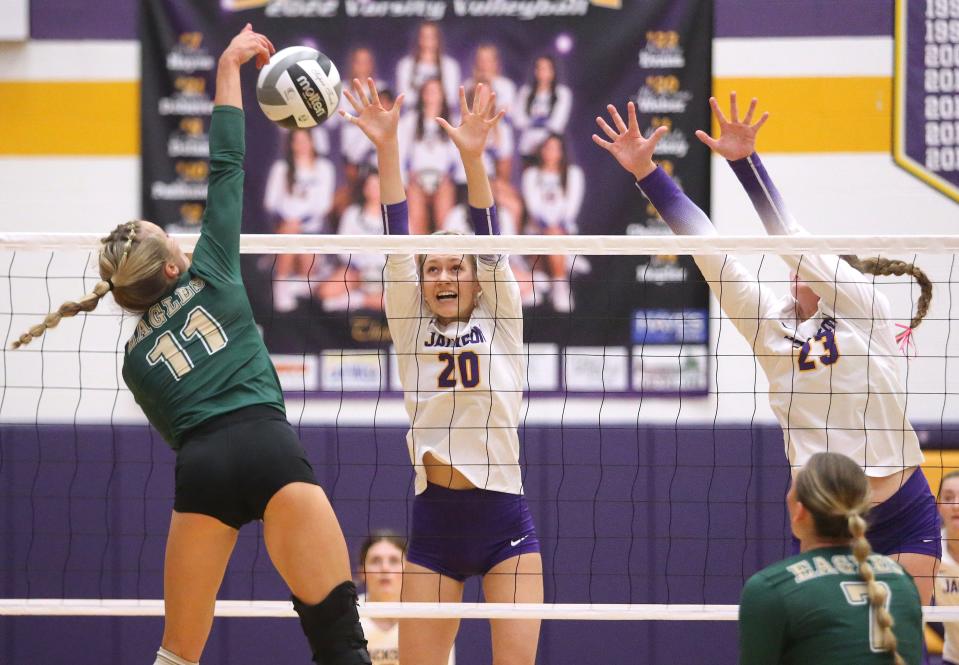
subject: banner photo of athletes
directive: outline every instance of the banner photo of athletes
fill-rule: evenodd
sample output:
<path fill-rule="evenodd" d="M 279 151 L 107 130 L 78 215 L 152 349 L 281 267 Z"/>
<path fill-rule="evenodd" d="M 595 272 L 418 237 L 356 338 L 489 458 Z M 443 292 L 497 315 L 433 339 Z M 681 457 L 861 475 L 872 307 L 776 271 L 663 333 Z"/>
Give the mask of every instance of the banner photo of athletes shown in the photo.
<path fill-rule="evenodd" d="M 400 136 L 413 233 L 467 229 L 465 179 L 456 151 L 433 117 L 458 118 L 460 84 L 470 93 L 478 81 L 492 86 L 506 115 L 487 148 L 486 159 L 504 234 L 666 234 L 668 230 L 625 172 L 590 140 L 607 103 L 636 102 L 644 135 L 663 124 L 671 129 L 658 146 L 657 158 L 699 206 L 709 211 L 709 154 L 692 133 L 710 126 L 712 0 L 407 0 L 147 0 L 141 5 L 142 77 L 142 214 L 172 232 L 197 232 L 204 208 L 208 167 L 207 133 L 213 102 L 215 56 L 248 21 L 279 48 L 308 45 L 331 57 L 344 81 L 372 76 L 387 100 L 406 94 Z M 690 257 L 512 256 L 511 263 L 523 294 L 529 391 L 534 394 L 705 394 L 708 389 L 708 291 Z M 287 391 L 314 393 L 374 393 L 400 391 L 382 303 L 383 255 L 243 255 L 244 280 L 257 319 Z M 264 116 L 255 102 L 256 69 L 244 70 L 247 140 L 243 233 L 382 234 L 374 148 L 357 128 L 336 115 L 313 130 L 283 131 Z M 344 98 L 339 108 L 353 111 Z"/>

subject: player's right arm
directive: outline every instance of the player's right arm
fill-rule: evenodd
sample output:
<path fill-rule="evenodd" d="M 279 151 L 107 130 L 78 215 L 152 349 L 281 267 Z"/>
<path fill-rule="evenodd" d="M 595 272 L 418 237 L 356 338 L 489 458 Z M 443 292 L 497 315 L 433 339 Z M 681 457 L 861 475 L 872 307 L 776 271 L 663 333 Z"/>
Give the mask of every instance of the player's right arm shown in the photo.
<path fill-rule="evenodd" d="M 780 595 L 758 574 L 747 580 L 741 595 L 739 610 L 739 665 L 774 665 L 780 662 L 786 637 L 786 613 Z"/>
<path fill-rule="evenodd" d="M 615 126 L 615 130 L 601 118 L 596 118 L 600 127 L 613 142 L 606 141 L 594 134 L 593 139 L 596 144 L 610 152 L 623 168 L 633 174 L 641 191 L 650 201 L 673 232 L 678 235 L 716 235 L 715 229 L 705 213 L 695 205 L 666 173 L 653 162 L 652 158 L 656 144 L 666 131 L 667 127 L 660 127 L 647 139 L 642 137 L 636 116 L 635 106 L 631 101 L 628 105 L 628 126 L 613 105 L 607 107 Z M 699 268 L 727 316 L 749 343 L 754 347 L 759 342 L 758 329 L 762 322 L 773 315 L 776 299 L 774 293 L 761 285 L 755 277 L 733 257 L 720 255 L 704 255 L 694 257 Z"/>
<path fill-rule="evenodd" d="M 243 163 L 245 151 L 245 130 L 240 81 L 240 67 L 255 56 L 257 67 L 263 66 L 275 50 L 267 38 L 253 31 L 248 23 L 231 42 L 220 57 L 217 70 L 215 102 L 209 133 L 210 151 L 210 168 L 207 199 L 201 230 L 201 237 L 194 252 L 193 263 L 201 274 L 207 272 L 225 280 L 240 280 L 239 247 L 244 178 Z"/>
<path fill-rule="evenodd" d="M 389 111 L 382 105 L 373 79 L 368 79 L 365 91 L 359 80 L 354 79 L 351 90 L 344 89 L 344 95 L 356 111 L 355 117 L 341 110 L 341 115 L 362 130 L 375 146 L 379 165 L 380 199 L 385 235 L 409 235 L 408 209 L 400 164 L 400 154 L 397 128 L 404 95 L 399 95 Z M 411 254 L 391 254 L 386 258 L 384 292 L 385 308 L 394 342 L 398 344 L 410 343 L 419 321 L 421 310 L 421 295 L 415 259 Z"/>

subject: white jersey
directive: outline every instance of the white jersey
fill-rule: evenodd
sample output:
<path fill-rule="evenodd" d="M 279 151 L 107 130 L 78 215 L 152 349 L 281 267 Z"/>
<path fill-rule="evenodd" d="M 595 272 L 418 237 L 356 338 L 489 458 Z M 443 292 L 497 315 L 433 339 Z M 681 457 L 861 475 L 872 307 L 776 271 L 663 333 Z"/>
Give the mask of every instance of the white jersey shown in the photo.
<path fill-rule="evenodd" d="M 959 606 L 959 565 L 949 552 L 946 532 L 943 529 L 942 534 L 943 543 L 941 564 L 936 577 L 935 596 L 935 605 L 940 606 Z M 943 651 L 943 659 L 954 663 L 959 662 L 959 622 L 944 622 L 945 632 L 945 639 Z"/>
<path fill-rule="evenodd" d="M 459 470 L 476 488 L 515 494 L 523 494 L 517 431 L 523 394 L 524 359 L 523 350 L 523 316 L 520 292 L 506 256 L 492 262 L 477 256 L 477 272 L 482 291 L 471 319 L 444 326 L 435 321 L 423 302 L 415 258 L 410 255 L 389 255 L 386 266 L 385 305 L 403 387 L 405 407 L 412 424 L 406 440 L 416 476 L 415 491 L 419 495 L 428 486 L 423 458 L 428 453 Z"/>
<path fill-rule="evenodd" d="M 341 217 L 338 232 L 342 235 L 380 235 L 382 231 L 382 221 L 378 212 L 374 214 L 368 214 L 360 204 L 351 204 L 343 213 Z M 342 263 L 359 271 L 364 279 L 379 284 L 382 279 L 386 256 L 382 254 L 355 253 L 339 255 Z"/>
<path fill-rule="evenodd" d="M 795 300 L 790 296 L 779 298 L 732 256 L 699 256 L 694 258 L 729 319 L 749 343 L 769 382 L 769 402 L 783 429 L 787 457 L 792 468 L 803 467 L 814 453 L 826 451 L 842 453 L 859 463 L 868 476 L 885 477 L 923 462 L 919 441 L 905 414 L 906 393 L 902 369 L 903 359 L 895 341 L 896 332 L 887 298 L 875 289 L 871 279 L 832 254 L 781 257 L 821 298 L 817 312 L 806 321 L 797 321 Z"/>
<path fill-rule="evenodd" d="M 377 167 L 376 149 L 359 127 L 350 122 L 342 123 L 340 131 L 340 152 L 346 163 L 358 166 L 368 166 Z"/>
<path fill-rule="evenodd" d="M 440 66 L 430 62 L 415 62 L 413 56 L 407 55 L 400 59 L 397 65 L 396 74 L 397 94 L 405 94 L 405 105 L 410 108 L 415 107 L 419 91 L 423 84 L 430 79 L 440 78 L 448 105 L 452 108 L 458 107 L 459 101 L 459 95 L 458 91 L 461 83 L 461 70 L 457 61 L 448 55 L 441 55 L 440 60 Z"/>
<path fill-rule="evenodd" d="M 551 134 L 563 134 L 569 121 L 572 108 L 572 92 L 567 86 L 560 84 L 556 86 L 556 101 L 551 105 L 552 95 L 547 92 L 533 92 L 533 88 L 527 84 L 520 89 L 513 112 L 514 122 L 520 133 L 519 142 L 519 150 L 522 155 L 526 156 L 535 154 L 545 139 Z M 530 105 L 530 95 L 534 98 Z"/>
<path fill-rule="evenodd" d="M 373 665 L 399 665 L 399 623 L 395 622 L 388 628 L 381 628 L 374 620 L 367 618 L 361 618 L 360 622 L 363 629 L 364 635 L 368 642 L 367 648 Z M 455 649 L 451 649 L 448 665 L 455 665 Z"/>
<path fill-rule="evenodd" d="M 559 173 L 547 172 L 538 167 L 529 167 L 523 173 L 521 186 L 524 203 L 531 219 L 541 227 L 562 229 L 566 234 L 576 234 L 578 230 L 577 220 L 583 201 L 585 190 L 585 179 L 582 169 L 575 165 L 569 165 L 567 172 L 567 182 L 564 190 Z"/>
<path fill-rule="evenodd" d="M 397 130 L 401 149 L 401 166 L 407 179 L 415 178 L 419 185 L 430 194 L 434 192 L 443 178 L 451 176 L 459 162 L 458 151 L 443 129 L 431 118 L 424 119 L 423 133 L 421 137 L 416 137 L 417 123 L 417 114 L 413 112 L 403 115 L 399 121 Z"/>
<path fill-rule="evenodd" d="M 287 178 L 288 166 L 286 162 L 281 160 L 274 163 L 268 176 L 264 199 L 264 209 L 284 220 L 296 220 L 302 222 L 301 233 L 322 233 L 326 217 L 332 207 L 335 184 L 335 174 L 333 164 L 325 158 L 317 158 L 310 169 L 297 169 L 292 188 L 288 186 Z"/>

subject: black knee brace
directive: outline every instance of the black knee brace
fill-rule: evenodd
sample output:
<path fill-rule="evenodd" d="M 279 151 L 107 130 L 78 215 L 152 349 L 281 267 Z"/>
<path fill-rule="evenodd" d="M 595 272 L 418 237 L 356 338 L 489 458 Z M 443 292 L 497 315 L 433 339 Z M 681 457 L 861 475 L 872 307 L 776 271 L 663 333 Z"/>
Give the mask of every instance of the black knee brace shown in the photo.
<path fill-rule="evenodd" d="M 371 660 L 367 650 L 367 642 L 360 624 L 357 608 L 357 592 L 353 581 L 345 581 L 333 589 L 321 603 L 312 606 L 306 605 L 293 596 L 293 605 L 300 618 L 301 625 L 313 652 L 313 661 L 318 665 L 371 665 Z"/>

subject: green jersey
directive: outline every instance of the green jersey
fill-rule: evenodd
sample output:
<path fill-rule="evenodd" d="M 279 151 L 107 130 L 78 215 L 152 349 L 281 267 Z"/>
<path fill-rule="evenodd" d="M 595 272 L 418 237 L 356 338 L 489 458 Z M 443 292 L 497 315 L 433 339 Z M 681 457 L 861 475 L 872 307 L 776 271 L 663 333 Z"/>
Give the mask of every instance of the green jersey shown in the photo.
<path fill-rule="evenodd" d="M 832 547 L 811 550 L 767 567 L 750 578 L 743 589 L 739 617 L 740 639 L 740 665 L 848 665 L 891 665 L 893 661 L 889 652 L 882 649 L 874 613 L 869 604 L 865 584 L 859 574 L 858 565 L 849 547 Z M 869 557 L 878 583 L 886 586 L 889 592 L 888 608 L 893 618 L 898 651 L 909 665 L 920 665 L 922 653 L 922 615 L 918 592 L 912 578 L 899 564 L 885 556 L 874 554 Z"/>
<path fill-rule="evenodd" d="M 198 241 L 189 268 L 168 295 L 149 308 L 126 344 L 122 377 L 151 423 L 174 449 L 180 448 L 183 433 L 211 418 L 249 405 L 266 404 L 285 412 L 278 377 L 257 328 L 241 277 L 239 249 L 244 173 L 245 130 L 243 110 L 228 105 L 214 108 L 210 129 L 210 173 L 207 204 Z"/>

